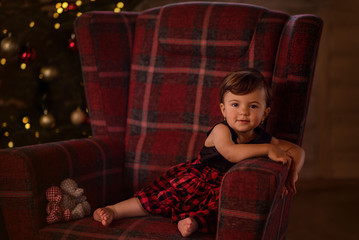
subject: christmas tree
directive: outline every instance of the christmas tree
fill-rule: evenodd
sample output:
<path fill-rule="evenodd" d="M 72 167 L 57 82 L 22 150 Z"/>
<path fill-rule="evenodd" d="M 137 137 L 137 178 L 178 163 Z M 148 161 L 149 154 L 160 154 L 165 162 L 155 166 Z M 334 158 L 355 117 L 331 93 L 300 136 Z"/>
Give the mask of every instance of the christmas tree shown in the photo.
<path fill-rule="evenodd" d="M 79 59 L 73 25 L 76 18 L 86 11 L 99 10 L 113 11 L 118 12 L 134 8 L 139 1 L 128 1 L 98 0 L 78 1 L 74 0 L 62 1 L 42 0 L 20 1 L 5 1 L 0 1 L 0 38 L 1 42 L 0 51 L 0 148 L 14 147 L 84 137 L 91 137 L 91 130 L 88 118 Z"/>

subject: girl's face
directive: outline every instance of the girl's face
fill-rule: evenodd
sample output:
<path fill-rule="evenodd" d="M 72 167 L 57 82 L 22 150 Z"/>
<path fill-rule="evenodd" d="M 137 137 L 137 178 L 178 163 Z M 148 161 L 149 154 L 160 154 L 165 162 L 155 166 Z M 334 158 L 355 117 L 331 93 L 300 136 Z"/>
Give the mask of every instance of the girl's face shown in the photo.
<path fill-rule="evenodd" d="M 239 134 L 253 134 L 253 130 L 260 125 L 260 124 L 268 115 L 270 111 L 270 107 L 266 107 L 265 95 L 265 91 L 262 87 L 248 94 L 242 95 L 236 95 L 228 91 L 224 94 L 223 103 L 219 104 L 223 115 L 227 120 L 227 122 L 231 128 L 235 130 Z"/>

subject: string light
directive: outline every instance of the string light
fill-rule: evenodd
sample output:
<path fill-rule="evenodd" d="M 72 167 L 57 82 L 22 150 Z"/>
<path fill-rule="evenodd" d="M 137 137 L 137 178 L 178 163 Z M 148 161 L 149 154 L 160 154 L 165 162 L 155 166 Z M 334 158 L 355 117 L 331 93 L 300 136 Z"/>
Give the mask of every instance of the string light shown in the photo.
<path fill-rule="evenodd" d="M 29 130 L 31 127 L 30 123 L 26 123 L 25 125 L 25 129 Z"/>
<path fill-rule="evenodd" d="M 75 4 L 77 5 L 75 6 L 79 6 L 78 7 L 82 5 L 82 1 L 78 0 L 78 2 L 77 0 Z"/>
<path fill-rule="evenodd" d="M 122 2 L 118 2 L 117 5 L 118 8 L 123 8 L 124 7 L 124 3 Z"/>
<path fill-rule="evenodd" d="M 62 3 L 60 2 L 59 2 L 55 5 L 56 9 L 57 9 L 62 7 Z"/>
<path fill-rule="evenodd" d="M 14 146 L 14 144 L 11 140 L 8 144 L 9 149 L 10 148 L 13 148 Z"/>
<path fill-rule="evenodd" d="M 64 9 L 68 8 L 69 5 L 68 2 L 63 2 L 62 5 L 63 10 Z"/>
<path fill-rule="evenodd" d="M 2 33 L 3 31 L 3 34 L 7 34 L 8 30 L 7 29 L 3 29 Z"/>
<path fill-rule="evenodd" d="M 3 65 L 4 66 L 5 65 L 7 61 L 6 58 L 1 58 L 0 62 L 2 66 Z"/>
<path fill-rule="evenodd" d="M 61 25 L 60 23 L 55 23 L 54 26 L 55 29 L 59 29 Z"/>
<path fill-rule="evenodd" d="M 33 21 L 31 21 L 29 25 L 30 28 L 33 28 L 35 26 L 35 22 Z"/>
<path fill-rule="evenodd" d="M 20 66 L 21 69 L 24 70 L 25 70 L 27 66 L 26 63 L 22 63 Z"/>
<path fill-rule="evenodd" d="M 79 17 L 82 15 L 82 12 L 79 12 L 76 14 L 78 18 Z"/>
<path fill-rule="evenodd" d="M 114 10 L 115 13 L 119 13 L 124 6 L 124 3 L 122 2 L 118 2 L 115 9 Z"/>
<path fill-rule="evenodd" d="M 29 122 L 29 117 L 25 116 L 24 118 L 23 116 L 22 122 L 25 124 Z"/>

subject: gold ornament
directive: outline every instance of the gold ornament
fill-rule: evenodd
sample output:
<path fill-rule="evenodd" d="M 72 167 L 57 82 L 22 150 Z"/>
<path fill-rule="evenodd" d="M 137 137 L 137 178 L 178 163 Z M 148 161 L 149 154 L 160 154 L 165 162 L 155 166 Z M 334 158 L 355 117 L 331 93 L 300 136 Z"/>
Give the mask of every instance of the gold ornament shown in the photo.
<path fill-rule="evenodd" d="M 77 107 L 76 110 L 75 110 L 72 112 L 70 117 L 72 124 L 77 125 L 81 125 L 86 119 L 86 114 L 82 111 L 80 107 Z"/>
<path fill-rule="evenodd" d="M 45 66 L 40 69 L 40 79 L 41 79 L 47 82 L 51 82 L 57 78 L 59 74 L 59 73 L 58 69 L 54 66 Z"/>
<path fill-rule="evenodd" d="M 50 112 L 49 114 L 47 110 L 45 110 L 43 115 L 41 116 L 39 121 L 40 125 L 44 128 L 51 129 L 49 128 L 54 128 L 55 126 L 55 118 Z"/>
<path fill-rule="evenodd" d="M 2 40 L 1 41 L 1 52 L 6 54 L 7 55 L 15 55 L 19 50 L 19 45 L 15 38 L 13 37 L 12 36 L 10 32 L 7 37 Z"/>

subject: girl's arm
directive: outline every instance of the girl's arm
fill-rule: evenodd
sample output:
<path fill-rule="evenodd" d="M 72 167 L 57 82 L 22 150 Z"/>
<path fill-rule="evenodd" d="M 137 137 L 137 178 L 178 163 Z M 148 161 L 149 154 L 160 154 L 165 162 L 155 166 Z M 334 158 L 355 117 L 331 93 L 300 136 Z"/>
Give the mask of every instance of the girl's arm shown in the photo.
<path fill-rule="evenodd" d="M 303 149 L 297 145 L 287 141 L 273 138 L 272 142 L 284 151 L 290 156 L 292 157 L 292 162 L 289 166 L 289 171 L 288 176 L 286 182 L 286 190 L 294 194 L 296 193 L 296 189 L 295 184 L 297 182 L 299 173 L 301 170 L 303 166 L 305 158 L 305 153 Z"/>
<path fill-rule="evenodd" d="M 207 147 L 214 146 L 221 155 L 229 161 L 234 163 L 251 157 L 268 156 L 271 160 L 281 162 L 285 164 L 292 159 L 287 155 L 282 149 L 277 146 L 273 144 L 235 144 L 232 140 L 230 131 L 227 126 L 221 124 L 217 124 L 214 128 L 211 133 L 206 140 L 205 144 Z"/>

